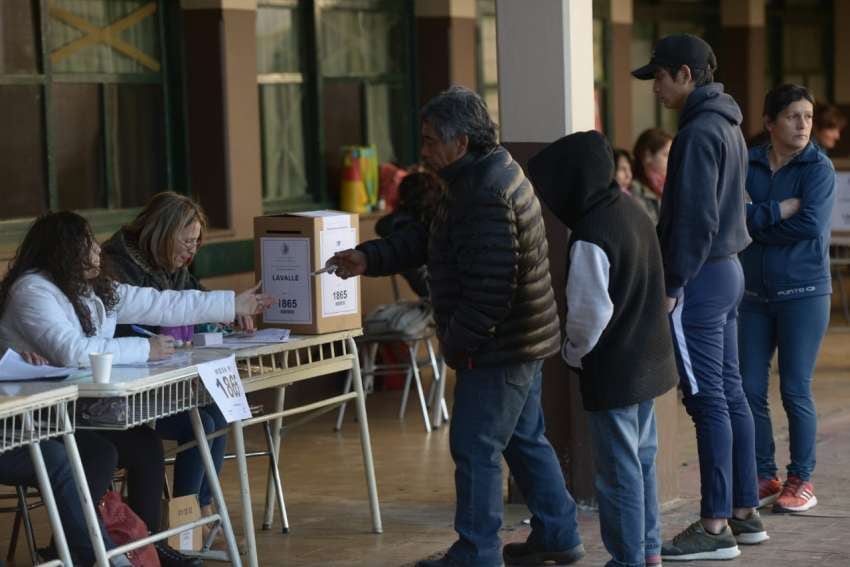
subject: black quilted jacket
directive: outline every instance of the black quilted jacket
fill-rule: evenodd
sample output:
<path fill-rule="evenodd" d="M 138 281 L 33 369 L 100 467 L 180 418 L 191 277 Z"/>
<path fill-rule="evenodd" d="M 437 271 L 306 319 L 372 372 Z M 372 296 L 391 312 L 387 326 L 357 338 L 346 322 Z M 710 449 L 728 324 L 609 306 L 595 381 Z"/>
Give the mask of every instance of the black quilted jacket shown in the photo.
<path fill-rule="evenodd" d="M 414 223 L 402 231 L 385 238 L 364 243 L 357 247 L 367 255 L 369 276 L 387 275 L 427 263 L 431 277 L 431 294 L 442 350 L 450 366 L 457 369 L 510 364 L 547 358 L 559 351 L 560 336 L 558 316 L 550 279 L 546 234 L 539 201 L 522 170 L 505 149 L 499 147 L 482 154 L 469 154 L 440 171 L 449 188 L 442 210 L 430 228 Z"/>

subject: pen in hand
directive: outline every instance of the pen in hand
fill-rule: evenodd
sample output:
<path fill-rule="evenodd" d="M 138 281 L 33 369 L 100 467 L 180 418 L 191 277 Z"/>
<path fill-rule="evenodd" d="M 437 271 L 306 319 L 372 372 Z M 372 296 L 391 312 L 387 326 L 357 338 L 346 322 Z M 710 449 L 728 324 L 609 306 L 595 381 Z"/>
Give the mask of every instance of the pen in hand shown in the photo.
<path fill-rule="evenodd" d="M 159 335 L 149 330 L 137 325 L 129 325 L 132 331 L 145 336 L 150 337 L 155 337 Z M 182 347 L 185 343 L 181 340 L 177 339 L 174 339 L 174 346 L 178 348 Z"/>

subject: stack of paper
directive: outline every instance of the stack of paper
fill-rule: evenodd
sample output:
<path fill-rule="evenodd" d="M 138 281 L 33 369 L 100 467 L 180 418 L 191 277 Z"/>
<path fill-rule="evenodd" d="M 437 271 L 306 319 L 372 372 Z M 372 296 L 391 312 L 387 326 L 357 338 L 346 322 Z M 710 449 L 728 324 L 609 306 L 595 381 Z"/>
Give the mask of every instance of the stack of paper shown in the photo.
<path fill-rule="evenodd" d="M 20 354 L 9 348 L 0 359 L 0 381 L 7 381 L 12 382 L 66 377 L 78 371 L 78 368 L 66 368 L 47 365 L 36 365 L 30 364 L 23 359 Z"/>

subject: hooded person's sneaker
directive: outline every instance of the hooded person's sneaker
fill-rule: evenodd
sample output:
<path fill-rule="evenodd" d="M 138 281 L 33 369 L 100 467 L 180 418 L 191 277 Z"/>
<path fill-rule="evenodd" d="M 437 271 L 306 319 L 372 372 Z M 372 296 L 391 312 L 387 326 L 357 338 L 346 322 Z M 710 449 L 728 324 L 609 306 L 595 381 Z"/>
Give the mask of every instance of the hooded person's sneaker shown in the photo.
<path fill-rule="evenodd" d="M 732 517 L 728 519 L 729 526 L 738 544 L 752 545 L 761 543 L 769 539 L 759 514 L 755 509 L 747 518 L 743 519 Z"/>
<path fill-rule="evenodd" d="M 758 482 L 759 496 L 759 507 L 764 507 L 773 504 L 781 494 L 783 487 L 781 481 L 777 478 L 759 478 Z"/>
<path fill-rule="evenodd" d="M 727 525 L 719 534 L 707 533 L 699 519 L 669 541 L 662 544 L 661 556 L 664 561 L 721 560 L 733 559 L 741 554 L 733 534 Z"/>
<path fill-rule="evenodd" d="M 814 493 L 813 484 L 808 481 L 804 481 L 798 477 L 789 475 L 782 489 L 781 493 L 774 504 L 773 511 L 781 513 L 784 512 L 801 512 L 806 511 L 814 507 L 817 503 L 817 499 Z"/>
<path fill-rule="evenodd" d="M 503 557 L 504 561 L 507 566 L 526 566 L 549 565 L 569 565 L 578 561 L 585 555 L 585 550 L 583 545 L 579 544 L 567 550 L 557 551 L 545 550 L 532 546 L 526 542 L 506 544 L 503 548 Z"/>

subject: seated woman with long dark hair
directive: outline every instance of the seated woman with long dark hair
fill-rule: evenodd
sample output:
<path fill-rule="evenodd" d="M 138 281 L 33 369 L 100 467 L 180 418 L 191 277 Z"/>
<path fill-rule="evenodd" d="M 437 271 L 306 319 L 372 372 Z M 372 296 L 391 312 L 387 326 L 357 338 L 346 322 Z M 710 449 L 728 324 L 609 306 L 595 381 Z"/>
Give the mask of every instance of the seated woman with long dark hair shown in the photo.
<path fill-rule="evenodd" d="M 113 338 L 117 322 L 173 326 L 213 321 L 231 321 L 238 315 L 254 315 L 270 305 L 272 299 L 251 289 L 238 295 L 231 291 L 206 292 L 196 291 L 160 291 L 117 283 L 100 270 L 100 248 L 87 221 L 75 212 L 59 212 L 42 215 L 31 226 L 0 284 L 0 345 L 21 352 L 36 352 L 53 364 L 63 366 L 89 366 L 89 352 L 112 352 L 116 363 L 132 363 L 167 357 L 174 353 L 174 339 L 169 336 Z M 104 431 L 90 436 L 111 442 L 118 456 L 118 465 L 127 470 L 128 503 L 153 532 L 160 529 L 160 502 L 164 476 L 162 443 L 155 431 L 147 427 L 138 427 L 125 431 Z M 185 557 L 161 542 L 156 545 L 164 567 L 202 565 L 199 560 Z M 86 439 L 81 437 L 79 441 L 81 452 L 86 453 Z M 88 479 L 95 484 L 107 483 L 111 479 Z M 87 474 L 100 475 L 102 471 L 86 468 Z"/>

